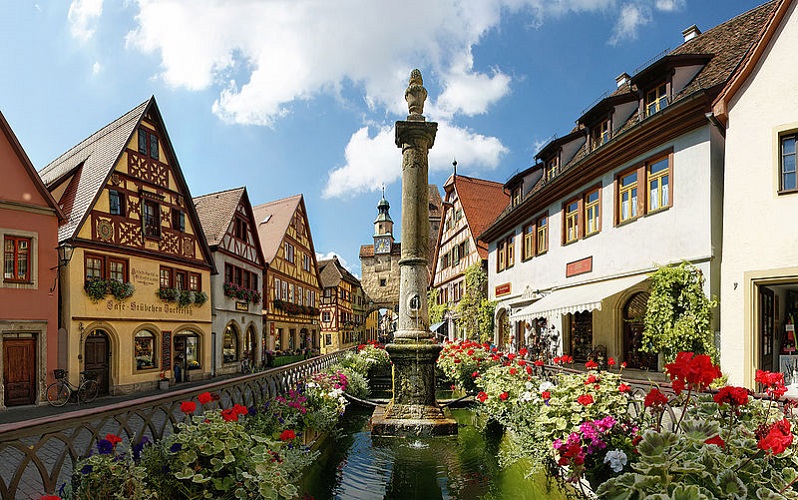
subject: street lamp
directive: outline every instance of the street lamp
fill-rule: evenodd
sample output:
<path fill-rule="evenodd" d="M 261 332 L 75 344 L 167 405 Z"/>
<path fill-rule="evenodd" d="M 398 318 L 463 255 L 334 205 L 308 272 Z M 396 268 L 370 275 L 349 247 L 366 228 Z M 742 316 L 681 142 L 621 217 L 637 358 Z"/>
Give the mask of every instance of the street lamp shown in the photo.
<path fill-rule="evenodd" d="M 57 252 L 58 256 L 57 265 L 50 269 L 58 269 L 53 285 L 50 289 L 50 294 L 54 291 L 59 281 L 61 268 L 66 267 L 70 261 L 74 253 L 75 248 L 70 242 L 65 242 L 57 247 Z"/>

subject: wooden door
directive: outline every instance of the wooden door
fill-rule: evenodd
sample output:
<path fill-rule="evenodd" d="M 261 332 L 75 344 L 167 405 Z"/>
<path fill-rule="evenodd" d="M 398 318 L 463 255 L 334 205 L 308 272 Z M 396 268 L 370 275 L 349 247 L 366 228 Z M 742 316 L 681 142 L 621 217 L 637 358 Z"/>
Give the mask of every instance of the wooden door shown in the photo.
<path fill-rule="evenodd" d="M 759 368 L 764 370 L 771 371 L 774 369 L 773 362 L 773 356 L 775 336 L 774 292 L 768 288 L 759 286 L 760 310 L 760 333 L 761 337 L 760 352 L 760 361 Z"/>
<path fill-rule="evenodd" d="M 4 368 L 3 372 L 5 391 L 5 406 L 12 406 L 32 404 L 36 402 L 36 347 L 36 340 L 32 338 L 15 338 L 13 339 L 4 339 L 3 344 Z"/>
<path fill-rule="evenodd" d="M 646 313 L 649 294 L 645 292 L 639 292 L 632 296 L 627 302 L 623 310 L 623 360 L 629 368 L 633 368 L 656 371 L 658 367 L 658 357 L 656 353 L 648 353 L 641 350 L 643 343 L 644 318 Z"/>
<path fill-rule="evenodd" d="M 103 331 L 95 331 L 86 338 L 84 358 L 84 371 L 93 372 L 96 376 L 99 387 L 99 394 L 104 395 L 109 393 L 109 368 L 108 337 Z"/>

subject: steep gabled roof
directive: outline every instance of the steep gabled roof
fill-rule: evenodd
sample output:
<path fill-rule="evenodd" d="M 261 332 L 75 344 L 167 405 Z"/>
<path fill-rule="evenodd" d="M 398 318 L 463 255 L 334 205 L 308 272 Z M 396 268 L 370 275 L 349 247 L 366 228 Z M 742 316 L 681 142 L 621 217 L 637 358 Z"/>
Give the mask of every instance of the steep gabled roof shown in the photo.
<path fill-rule="evenodd" d="M 244 193 L 245 187 L 240 187 L 214 193 L 198 196 L 193 201 L 207 238 L 209 245 L 214 246 L 219 244 L 223 238 L 226 232 Z"/>
<path fill-rule="evenodd" d="M 336 255 L 331 258 L 318 261 L 320 276 L 321 287 L 326 288 L 335 287 L 339 286 L 341 281 L 346 281 L 356 286 L 360 286 L 360 281 L 345 268 L 340 263 Z"/>
<path fill-rule="evenodd" d="M 221 243 L 236 213 L 237 206 L 243 203 L 252 222 L 252 233 L 257 252 L 262 264 L 266 262 L 263 256 L 259 234 L 255 225 L 257 223 L 248 198 L 246 187 L 240 187 L 200 196 L 193 199 L 196 210 L 208 241 L 209 246 L 214 247 Z"/>
<path fill-rule="evenodd" d="M 746 55 L 745 59 L 741 62 L 723 90 L 713 103 L 713 113 L 719 120 L 725 124 L 728 118 L 728 105 L 736 94 L 743 86 L 764 54 L 792 4 L 792 0 L 780 0 L 777 6 L 772 12 L 770 17 L 757 42 Z"/>
<path fill-rule="evenodd" d="M 51 192 L 61 184 L 69 180 L 69 186 L 61 197 L 60 202 L 68 221 L 59 228 L 59 243 L 75 237 L 87 218 L 123 153 L 132 136 L 145 116 L 151 116 L 159 128 L 159 134 L 163 140 L 163 148 L 169 160 L 169 165 L 178 188 L 186 198 L 191 198 L 190 191 L 181 170 L 165 125 L 154 96 L 149 99 L 88 137 L 58 157 L 40 171 L 41 178 Z M 215 272 L 212 256 L 195 209 L 188 203 L 187 213 L 194 229 L 206 264 Z"/>
<path fill-rule="evenodd" d="M 66 220 L 66 216 L 46 187 L 7 121 L 1 111 L 0 113 L 0 130 L 5 136 L 11 147 L 28 174 L 36 189 L 46 202 L 55 212 L 60 222 Z"/>
<path fill-rule="evenodd" d="M 510 199 L 509 195 L 504 191 L 502 183 L 473 178 L 460 175 L 452 175 L 446 182 L 444 186 L 447 192 L 451 189 L 455 190 L 463 208 L 463 212 L 473 237 L 476 241 L 478 253 L 483 260 L 488 258 L 488 248 L 486 243 L 478 240 L 478 236 L 490 225 L 509 203 Z"/>
<path fill-rule="evenodd" d="M 253 207 L 256 227 L 259 235 L 264 256 L 267 264 L 271 264 L 275 258 L 295 212 L 302 200 L 302 195 L 300 194 L 270 202 Z"/>
<path fill-rule="evenodd" d="M 79 173 L 72 180 L 72 184 L 62 197 L 61 204 L 67 218 L 67 222 L 59 227 L 59 242 L 72 238 L 78 231 L 107 180 L 149 105 L 154 102 L 154 98 L 150 98 L 121 117 L 102 128 L 62 154 L 39 172 L 44 183 L 51 190 L 73 173 Z"/>

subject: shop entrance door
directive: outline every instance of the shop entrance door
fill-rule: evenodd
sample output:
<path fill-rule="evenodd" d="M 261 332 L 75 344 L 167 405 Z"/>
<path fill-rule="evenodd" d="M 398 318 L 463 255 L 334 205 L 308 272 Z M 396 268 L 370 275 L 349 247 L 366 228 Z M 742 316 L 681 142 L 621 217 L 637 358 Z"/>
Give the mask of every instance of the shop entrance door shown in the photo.
<path fill-rule="evenodd" d="M 36 383 L 35 379 L 36 359 L 36 338 L 4 338 L 3 343 L 3 381 L 5 389 L 4 400 L 6 406 L 10 406 L 34 404 L 36 400 Z"/>
<path fill-rule="evenodd" d="M 774 296 L 773 290 L 760 285 L 759 290 L 760 318 L 759 324 L 760 336 L 760 365 L 761 369 L 770 371 L 774 370 L 773 359 L 773 354 L 775 338 L 775 319 Z"/>
<path fill-rule="evenodd" d="M 84 365 L 84 371 L 93 372 L 96 376 L 96 380 L 99 386 L 99 394 L 104 395 L 109 394 L 109 361 L 108 338 L 105 332 L 101 330 L 96 330 L 87 337 L 85 342 Z"/>
<path fill-rule="evenodd" d="M 640 292 L 633 295 L 627 302 L 623 310 L 623 359 L 629 368 L 633 368 L 657 371 L 658 357 L 656 353 L 648 353 L 641 350 L 643 343 L 644 318 L 647 308 L 647 303 L 649 298 L 649 294 L 645 292 Z"/>

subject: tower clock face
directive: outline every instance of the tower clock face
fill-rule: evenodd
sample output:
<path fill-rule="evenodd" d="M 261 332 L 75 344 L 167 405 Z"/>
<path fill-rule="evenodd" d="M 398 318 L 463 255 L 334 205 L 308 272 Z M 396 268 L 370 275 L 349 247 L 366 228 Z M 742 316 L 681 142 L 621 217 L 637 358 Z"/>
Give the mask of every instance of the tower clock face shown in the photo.
<path fill-rule="evenodd" d="M 380 238 L 375 241 L 375 253 L 389 253 L 391 248 L 390 240 L 387 238 Z"/>

